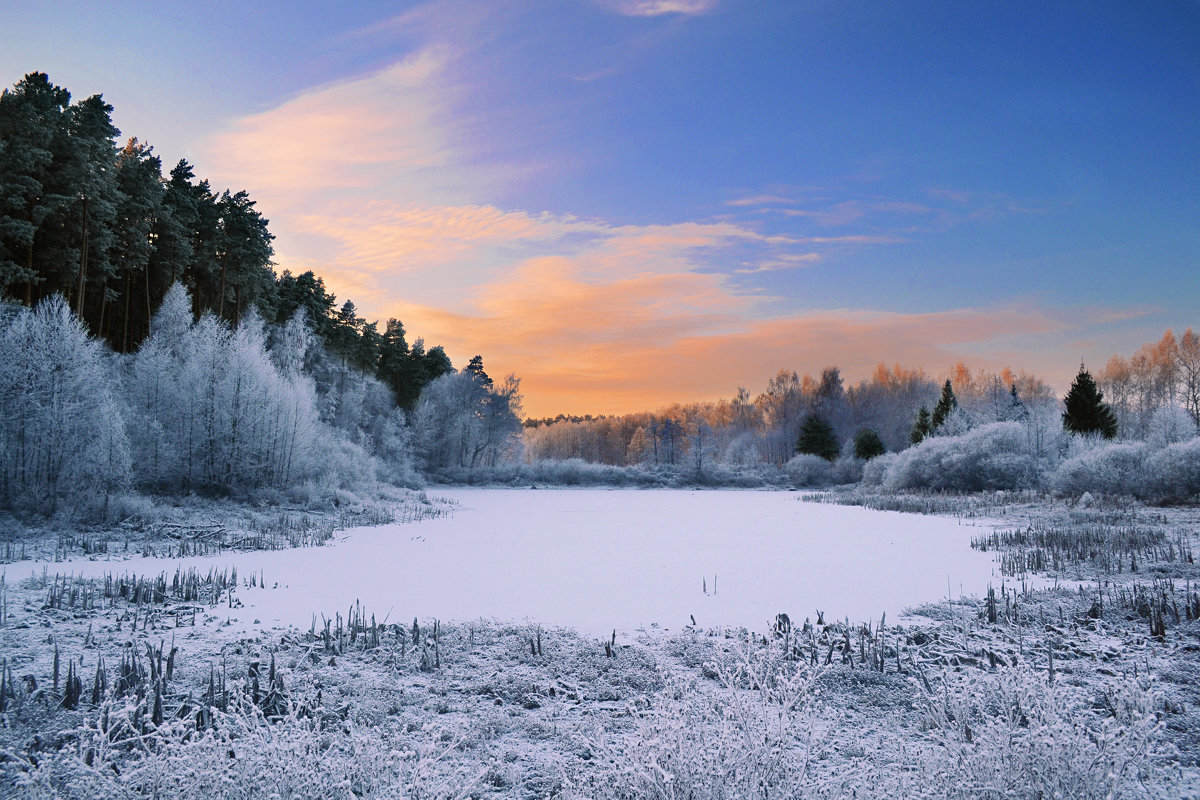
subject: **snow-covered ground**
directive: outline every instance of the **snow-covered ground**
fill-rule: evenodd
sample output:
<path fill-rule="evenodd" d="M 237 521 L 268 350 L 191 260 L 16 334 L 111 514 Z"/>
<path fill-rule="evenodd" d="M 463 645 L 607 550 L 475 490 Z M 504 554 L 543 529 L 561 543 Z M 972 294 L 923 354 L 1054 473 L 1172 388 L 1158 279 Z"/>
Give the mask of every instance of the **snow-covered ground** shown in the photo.
<path fill-rule="evenodd" d="M 261 573 L 267 588 L 244 588 L 237 594 L 244 607 L 219 610 L 237 625 L 288 623 L 307 629 L 314 614 L 332 616 L 359 601 L 381 621 L 400 622 L 413 618 L 530 620 L 598 635 L 656 624 L 674 630 L 694 620 L 702 626 L 739 625 L 761 630 L 782 611 L 798 622 L 823 610 L 827 619 L 877 620 L 884 611 L 894 621 L 904 608 L 953 596 L 985 593 L 989 583 L 1001 584 L 993 556 L 970 549 L 970 536 L 981 532 L 950 519 L 799 502 L 795 493 L 754 491 L 445 489 L 430 492 L 458 502 L 454 515 L 421 523 L 352 529 L 328 547 L 234 553 L 178 560 L 78 561 L 49 565 L 48 571 L 98 577 L 105 572 L 173 573 L 177 566 L 236 567 L 242 580 Z M 26 562 L 7 566 L 9 581 L 40 573 L 46 565 Z"/>

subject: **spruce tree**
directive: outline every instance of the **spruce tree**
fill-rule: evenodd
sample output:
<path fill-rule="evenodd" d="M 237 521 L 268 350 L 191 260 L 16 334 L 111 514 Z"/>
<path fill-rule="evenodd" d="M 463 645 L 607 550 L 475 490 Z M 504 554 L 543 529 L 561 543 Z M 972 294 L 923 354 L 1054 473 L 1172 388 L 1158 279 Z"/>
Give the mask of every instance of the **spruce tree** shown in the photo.
<path fill-rule="evenodd" d="M 950 415 L 958 406 L 957 401 L 950 381 L 948 378 L 943 385 L 941 396 L 933 411 L 930 426 L 930 433 L 934 432 L 948 419 Z"/>
<path fill-rule="evenodd" d="M 918 413 L 917 419 L 912 428 L 910 434 L 910 442 L 915 445 L 919 443 L 931 433 L 931 419 L 929 410 L 922 405 Z"/>
<path fill-rule="evenodd" d="M 1062 416 L 1064 430 L 1083 434 L 1098 433 L 1107 439 L 1115 438 L 1118 429 L 1116 417 L 1110 406 L 1103 401 L 1103 394 L 1086 368 L 1082 365 L 1064 401 L 1065 410 Z"/>
<path fill-rule="evenodd" d="M 1010 398 L 1007 418 L 1014 421 L 1022 421 L 1029 418 L 1029 411 L 1020 397 L 1015 384 L 1010 386 Z"/>
<path fill-rule="evenodd" d="M 828 423 L 816 414 L 812 414 L 807 417 L 801 428 L 797 444 L 797 453 L 815 455 L 833 462 L 838 457 L 840 450 L 834 430 Z"/>
<path fill-rule="evenodd" d="M 864 428 L 855 435 L 854 448 L 855 457 L 865 461 L 884 454 L 887 450 L 877 432 L 869 428 Z"/>

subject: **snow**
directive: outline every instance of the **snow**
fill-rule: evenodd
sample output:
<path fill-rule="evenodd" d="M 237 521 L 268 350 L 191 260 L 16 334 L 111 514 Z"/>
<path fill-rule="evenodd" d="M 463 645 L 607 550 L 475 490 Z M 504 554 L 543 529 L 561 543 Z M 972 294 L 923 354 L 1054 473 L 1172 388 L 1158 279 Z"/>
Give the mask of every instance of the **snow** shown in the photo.
<path fill-rule="evenodd" d="M 595 636 L 656 625 L 675 630 L 695 619 L 701 626 L 740 625 L 761 630 L 783 611 L 798 622 L 822 609 L 827 619 L 878 620 L 882 612 L 895 621 L 904 608 L 963 594 L 981 594 L 1001 581 L 993 556 L 969 548 L 972 530 L 951 519 L 801 502 L 788 492 L 600 489 L 527 490 L 447 489 L 430 492 L 460 504 L 452 516 L 417 523 L 352 529 L 328 547 L 234 553 L 181 559 L 132 559 L 120 562 L 79 560 L 49 565 L 50 573 L 98 576 L 106 572 L 171 575 L 177 567 L 236 567 L 244 585 L 237 595 L 244 607 L 215 609 L 237 626 L 289 624 L 307 628 L 312 619 L 344 612 L 358 600 L 379 621 L 404 622 L 415 617 L 465 621 L 486 618 L 567 626 Z M 9 580 L 42 573 L 45 564 L 20 563 L 8 566 Z M 244 586 L 251 573 L 262 574 L 268 589 Z"/>

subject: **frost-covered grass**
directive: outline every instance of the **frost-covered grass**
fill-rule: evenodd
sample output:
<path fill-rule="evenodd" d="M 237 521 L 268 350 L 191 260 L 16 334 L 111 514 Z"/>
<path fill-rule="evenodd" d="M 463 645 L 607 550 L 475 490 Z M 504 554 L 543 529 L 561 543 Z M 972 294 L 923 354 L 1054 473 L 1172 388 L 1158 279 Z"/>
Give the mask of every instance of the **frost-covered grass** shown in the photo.
<path fill-rule="evenodd" d="M 74 558 L 102 558 L 125 559 L 133 557 L 181 558 L 237 550 L 274 550 L 330 544 L 336 532 L 355 527 L 413 522 L 447 515 L 453 506 L 422 491 L 382 486 L 359 493 L 343 490 L 318 498 L 269 496 L 250 501 L 192 496 L 175 498 L 140 495 L 119 495 L 111 498 L 103 518 L 83 524 L 69 513 L 35 522 L 0 513 L 0 563 L 29 559 L 62 561 Z"/>
<path fill-rule="evenodd" d="M 1197 665 L 1179 650 L 1197 631 L 1171 628 L 1166 641 L 1128 652 L 1113 646 L 1133 633 L 1123 625 L 1067 625 L 1060 641 L 1044 636 L 1038 610 L 1067 604 L 1067 619 L 1085 619 L 1069 593 L 1046 597 L 1021 595 L 1030 613 L 1021 621 L 988 624 L 980 605 L 960 604 L 951 621 L 896 627 L 827 625 L 766 629 L 693 629 L 600 641 L 567 630 L 484 622 L 445 626 L 356 626 L 331 637 L 292 630 L 239 636 L 213 619 L 188 635 L 176 630 L 177 671 L 164 692 L 162 722 L 153 722 L 154 691 L 107 696 L 93 707 L 86 694 L 76 710 L 63 709 L 51 684 L 52 658 L 31 652 L 16 672 L 37 676 L 40 689 L 30 694 L 21 680 L 6 705 L 0 736 L 0 793 L 7 797 L 387 797 L 834 798 L 1184 797 L 1200 788 L 1192 735 L 1195 687 L 1162 676 Z M 82 652 L 87 663 L 165 637 L 164 631 L 112 630 L 113 617 L 130 609 L 119 601 L 114 609 L 82 619 L 22 610 L 0 632 L 8 656 L 45 637 L 45 621 L 64 652 L 63 664 Z M 253 702 L 253 668 L 265 684 L 267 664 L 278 670 L 287 703 L 268 714 Z M 995 666 L 967 656 L 987 649 L 1007 653 L 1006 642 L 1018 656 Z M 1053 675 L 1047 667 L 1048 645 L 1057 653 Z M 425 658 L 437 636 L 438 662 Z M 210 667 L 215 670 L 217 691 L 209 693 Z"/>

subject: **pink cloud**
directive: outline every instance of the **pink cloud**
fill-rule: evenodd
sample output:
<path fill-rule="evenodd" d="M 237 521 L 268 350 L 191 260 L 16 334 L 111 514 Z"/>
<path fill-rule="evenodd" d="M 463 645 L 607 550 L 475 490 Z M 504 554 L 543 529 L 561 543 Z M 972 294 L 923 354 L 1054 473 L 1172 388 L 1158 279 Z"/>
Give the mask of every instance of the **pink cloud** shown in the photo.
<path fill-rule="evenodd" d="M 373 74 L 310 89 L 270 110 L 240 120 L 210 139 L 203 148 L 204 159 L 218 182 L 244 186 L 269 204 L 285 207 L 323 191 L 379 187 L 381 180 L 404 172 L 411 179 L 423 173 L 423 187 L 431 188 L 432 170 L 447 168 L 460 159 L 442 118 L 444 109 L 432 89 L 439 73 L 446 67 L 447 53 L 431 47 Z"/>

